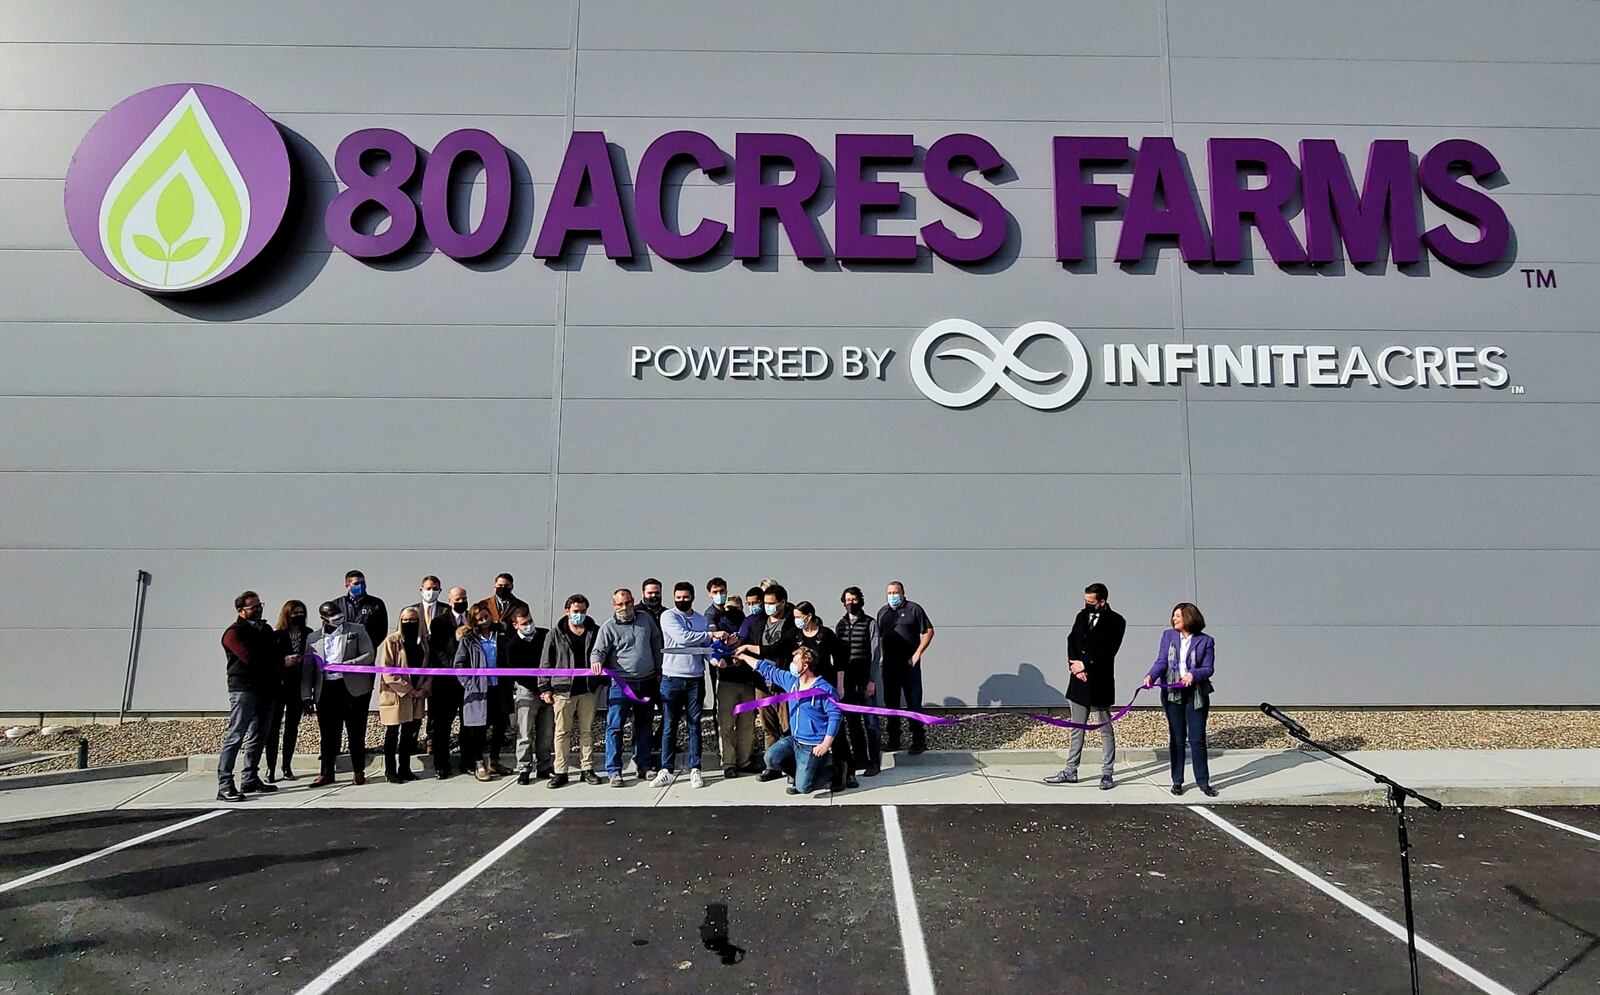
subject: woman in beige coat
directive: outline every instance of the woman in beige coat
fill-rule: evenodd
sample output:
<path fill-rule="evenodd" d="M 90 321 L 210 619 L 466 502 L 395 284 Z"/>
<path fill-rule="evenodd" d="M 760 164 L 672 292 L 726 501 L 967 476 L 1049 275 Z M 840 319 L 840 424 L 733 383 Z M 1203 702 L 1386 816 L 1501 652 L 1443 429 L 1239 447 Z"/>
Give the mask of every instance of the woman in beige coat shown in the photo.
<path fill-rule="evenodd" d="M 431 678 L 400 674 L 379 674 L 378 707 L 380 722 L 385 727 L 384 750 L 385 777 L 391 783 L 399 783 L 418 779 L 410 770 L 410 759 L 417 751 L 417 737 L 425 709 L 424 703 L 431 684 Z M 398 629 L 384 640 L 379 649 L 377 662 L 380 667 L 426 667 L 427 657 L 419 612 L 413 605 L 400 612 Z"/>

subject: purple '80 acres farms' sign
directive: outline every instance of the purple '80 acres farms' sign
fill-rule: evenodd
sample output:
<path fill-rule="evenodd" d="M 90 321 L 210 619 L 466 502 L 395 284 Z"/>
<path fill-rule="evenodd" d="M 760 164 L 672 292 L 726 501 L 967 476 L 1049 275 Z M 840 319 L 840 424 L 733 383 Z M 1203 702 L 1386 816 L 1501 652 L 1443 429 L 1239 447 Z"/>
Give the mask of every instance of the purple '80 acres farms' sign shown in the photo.
<path fill-rule="evenodd" d="M 833 139 L 833 197 L 819 196 L 829 162 L 806 138 L 787 133 L 737 133 L 730 152 L 700 131 L 662 133 L 642 152 L 634 178 L 621 173 L 603 131 L 571 134 L 530 254 L 555 259 L 571 251 L 574 240 L 595 240 L 611 259 L 630 259 L 645 250 L 669 261 L 688 261 L 726 250 L 739 259 L 759 259 L 777 248 L 762 239 L 768 217 L 799 260 L 915 261 L 923 250 L 955 264 L 984 262 L 1002 251 L 1015 221 L 994 190 L 1012 172 L 1003 153 L 980 135 L 944 134 L 923 149 L 911 134 L 838 134 Z M 1192 168 L 1169 136 L 1053 136 L 1053 216 L 1057 261 L 1078 264 L 1086 255 L 1085 227 L 1107 218 L 1118 222 L 1115 261 L 1134 262 L 1174 244 L 1185 263 L 1231 265 L 1244 260 L 1252 227 L 1278 266 L 1381 262 L 1416 263 L 1428 255 L 1462 269 L 1501 261 L 1512 244 L 1510 221 L 1488 187 L 1504 180 L 1494 153 L 1470 139 L 1445 139 L 1414 156 L 1402 138 L 1372 141 L 1362 163 L 1329 139 L 1303 139 L 1296 155 L 1262 138 L 1212 138 Z M 142 91 L 108 111 L 86 134 L 68 171 L 64 206 L 77 246 L 105 274 L 146 291 L 169 292 L 205 286 L 235 273 L 260 252 L 282 220 L 291 181 L 284 142 L 270 119 L 240 95 L 205 84 L 173 84 Z M 422 230 L 434 246 L 455 260 L 479 257 L 500 245 L 512 217 L 512 197 L 531 195 L 531 187 L 515 187 L 507 149 L 489 132 L 465 128 L 444 136 L 424 162 L 410 138 L 392 129 L 370 127 L 345 136 L 333 159 L 342 188 L 325 211 L 324 231 L 331 245 L 356 258 L 379 258 L 405 250 Z M 919 173 L 933 198 L 976 224 L 964 235 L 937 219 L 911 232 L 879 233 L 876 220 L 902 203 L 894 173 Z M 670 220 L 678 186 L 667 179 L 686 168 L 732 180 L 732 216 Z M 452 171 L 460 160 L 481 162 L 485 205 L 474 227 L 462 232 L 448 209 Z M 1465 238 L 1443 224 L 1421 229 L 1421 198 L 1476 232 Z M 389 219 L 372 232 L 358 227 L 355 218 L 376 213 Z M 1099 173 L 1132 172 L 1127 194 Z M 1205 203 L 1188 177 L 1203 172 L 1210 182 Z M 632 183 L 635 210 L 624 212 L 622 191 Z M 832 214 L 832 244 L 824 237 L 822 216 Z M 1304 236 L 1290 221 L 1300 214 Z"/>
<path fill-rule="evenodd" d="M 290 191 L 290 167 L 284 142 L 275 124 L 257 107 L 236 93 L 207 84 L 179 83 L 150 88 L 126 99 L 101 116 L 82 140 L 67 171 L 64 204 L 70 233 L 82 253 L 108 276 L 148 292 L 186 291 L 211 284 L 236 273 L 262 251 L 281 223 Z"/>

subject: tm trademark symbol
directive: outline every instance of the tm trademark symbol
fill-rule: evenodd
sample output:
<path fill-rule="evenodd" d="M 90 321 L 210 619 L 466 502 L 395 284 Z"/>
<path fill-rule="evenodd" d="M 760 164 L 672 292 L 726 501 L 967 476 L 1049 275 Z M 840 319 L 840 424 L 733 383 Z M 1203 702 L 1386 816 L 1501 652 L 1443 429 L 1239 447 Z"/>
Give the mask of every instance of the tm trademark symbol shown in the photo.
<path fill-rule="evenodd" d="M 1512 385 L 1509 392 L 1513 395 L 1521 395 L 1525 394 L 1525 385 Z"/>
<path fill-rule="evenodd" d="M 1525 287 L 1532 289 L 1557 289 L 1556 276 L 1554 269 L 1523 268 L 1519 271 L 1525 276 Z"/>

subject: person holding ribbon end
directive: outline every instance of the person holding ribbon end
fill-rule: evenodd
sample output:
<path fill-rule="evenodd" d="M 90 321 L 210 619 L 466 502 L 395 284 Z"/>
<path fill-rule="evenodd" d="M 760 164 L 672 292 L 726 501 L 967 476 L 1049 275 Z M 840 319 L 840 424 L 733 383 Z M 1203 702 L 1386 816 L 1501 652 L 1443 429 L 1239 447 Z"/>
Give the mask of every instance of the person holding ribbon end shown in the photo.
<path fill-rule="evenodd" d="M 1084 606 L 1077 615 L 1065 642 L 1070 674 L 1066 695 L 1073 725 L 1070 729 L 1069 748 L 1064 769 L 1044 779 L 1049 784 L 1070 784 L 1076 782 L 1088 724 L 1097 723 L 1102 741 L 1101 791 L 1114 788 L 1115 734 L 1109 710 L 1115 702 L 1114 668 L 1116 655 L 1124 638 L 1126 627 L 1125 619 L 1110 607 L 1108 587 L 1101 583 L 1093 583 L 1084 588 Z"/>
<path fill-rule="evenodd" d="M 790 731 L 767 750 L 765 758 L 766 767 L 759 779 L 767 782 L 785 774 L 793 775 L 794 783 L 786 789 L 788 794 L 802 794 L 830 784 L 829 755 L 844 715 L 838 705 L 836 689 L 816 672 L 817 654 L 810 647 L 800 646 L 794 650 L 788 670 L 781 670 L 764 660 L 754 659 L 751 648 L 741 648 L 740 655 L 750 660 L 759 675 L 785 692 L 815 692 L 792 701 L 789 713 Z"/>
<path fill-rule="evenodd" d="M 1211 678 L 1214 671 L 1214 639 L 1203 633 L 1206 623 L 1199 609 L 1193 603 L 1178 603 L 1171 613 L 1172 628 L 1163 633 L 1157 655 L 1143 682 L 1145 688 L 1153 687 L 1159 681 L 1164 682 L 1163 701 L 1169 729 L 1169 758 L 1172 782 L 1171 794 L 1182 795 L 1185 747 L 1189 752 L 1197 786 L 1207 797 L 1215 797 L 1218 792 L 1210 786 L 1205 728 L 1210 696 L 1213 692 Z"/>

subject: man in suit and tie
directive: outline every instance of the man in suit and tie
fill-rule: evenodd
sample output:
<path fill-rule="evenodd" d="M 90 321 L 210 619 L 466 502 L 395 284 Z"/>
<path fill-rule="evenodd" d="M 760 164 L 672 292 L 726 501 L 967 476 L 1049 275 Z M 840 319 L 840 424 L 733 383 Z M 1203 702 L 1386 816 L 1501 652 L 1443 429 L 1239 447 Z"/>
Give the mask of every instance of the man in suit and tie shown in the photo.
<path fill-rule="evenodd" d="M 1115 658 L 1124 637 L 1126 625 L 1124 618 L 1110 607 L 1108 587 L 1101 583 L 1092 583 L 1084 589 L 1084 606 L 1075 619 L 1066 645 L 1070 674 L 1066 693 L 1072 721 L 1077 723 L 1110 722 L 1110 709 L 1115 700 L 1114 672 Z M 1047 784 L 1075 784 L 1086 731 L 1075 727 L 1070 732 L 1070 745 L 1065 769 L 1045 779 Z M 1116 745 L 1113 725 L 1107 725 L 1099 730 L 1103 746 L 1100 788 L 1105 791 L 1114 787 L 1113 773 Z"/>
<path fill-rule="evenodd" d="M 450 751 L 451 726 L 460 714 L 463 700 L 463 687 L 457 678 L 441 677 L 433 680 L 428 700 L 428 733 L 435 774 L 438 779 L 446 779 L 453 774 Z M 447 603 L 434 617 L 428 628 L 428 655 L 431 667 L 453 667 L 458 643 L 457 630 L 470 624 L 467 616 L 469 605 L 467 591 L 459 586 L 449 589 Z"/>
<path fill-rule="evenodd" d="M 423 578 L 419 588 L 420 601 L 410 606 L 419 612 L 421 624 L 421 637 L 426 648 L 434 618 L 448 611 L 450 606 L 442 599 L 443 593 L 442 584 L 439 578 L 429 574 Z"/>

